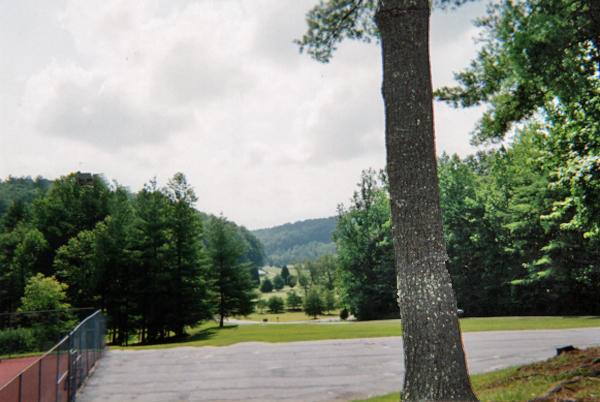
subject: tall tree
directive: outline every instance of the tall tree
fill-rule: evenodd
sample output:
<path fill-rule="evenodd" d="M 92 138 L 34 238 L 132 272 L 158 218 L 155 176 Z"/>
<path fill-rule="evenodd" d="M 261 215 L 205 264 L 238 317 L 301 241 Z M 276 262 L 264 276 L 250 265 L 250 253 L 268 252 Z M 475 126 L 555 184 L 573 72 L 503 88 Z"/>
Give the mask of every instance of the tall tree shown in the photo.
<path fill-rule="evenodd" d="M 216 311 L 219 316 L 219 327 L 223 326 L 225 317 L 234 316 L 245 316 L 251 314 L 254 310 L 255 300 L 259 297 L 255 290 L 255 286 L 251 279 L 247 264 L 237 262 L 247 249 L 237 230 L 222 216 L 218 218 L 212 218 L 208 232 L 209 253 L 212 264 L 211 275 L 214 285 Z"/>
<path fill-rule="evenodd" d="M 433 120 L 432 90 L 429 57 L 429 0 L 380 0 L 375 10 L 374 1 L 357 2 L 346 0 L 332 0 L 319 3 L 307 16 L 309 30 L 300 43 L 309 46 L 309 52 L 324 61 L 328 60 L 334 45 L 345 37 L 361 39 L 374 32 L 372 21 L 373 14 L 380 37 L 383 59 L 383 84 L 382 89 L 386 114 L 386 134 L 387 164 L 391 201 L 392 229 L 398 275 L 398 287 L 403 329 L 406 371 L 402 399 L 408 401 L 440 401 L 453 400 L 476 401 L 470 382 L 457 314 L 457 309 L 449 275 L 444 265 L 447 258 L 439 196 Z"/>
<path fill-rule="evenodd" d="M 192 205 L 198 200 L 193 190 L 189 185 L 183 173 L 176 173 L 168 182 L 164 191 L 171 201 L 168 210 L 168 216 L 170 223 L 169 245 L 167 255 L 171 278 L 168 287 L 168 303 L 170 307 L 166 318 L 168 327 L 179 336 L 184 336 L 184 327 L 197 325 L 198 321 L 212 318 L 212 307 L 209 302 L 210 296 L 209 285 L 207 281 L 210 263 L 202 242 L 203 225 Z"/>
<path fill-rule="evenodd" d="M 136 273 L 132 290 L 137 304 L 138 312 L 142 319 L 142 326 L 146 331 L 148 340 L 153 341 L 160 337 L 164 337 L 167 330 L 164 319 L 168 313 L 169 307 L 165 302 L 169 296 L 169 283 L 172 278 L 169 263 L 169 205 L 170 199 L 156 187 L 156 181 L 152 180 L 146 187 L 137 194 L 135 207 L 135 217 L 133 235 L 133 252 Z"/>
<path fill-rule="evenodd" d="M 360 320 L 368 320 L 398 317 L 397 290 L 397 274 L 395 265 L 391 232 L 389 199 L 385 189 L 378 181 L 374 170 L 370 169 L 362 173 L 358 191 L 355 191 L 349 207 L 338 205 L 337 227 L 333 234 L 338 256 L 338 279 L 341 303 Z"/>

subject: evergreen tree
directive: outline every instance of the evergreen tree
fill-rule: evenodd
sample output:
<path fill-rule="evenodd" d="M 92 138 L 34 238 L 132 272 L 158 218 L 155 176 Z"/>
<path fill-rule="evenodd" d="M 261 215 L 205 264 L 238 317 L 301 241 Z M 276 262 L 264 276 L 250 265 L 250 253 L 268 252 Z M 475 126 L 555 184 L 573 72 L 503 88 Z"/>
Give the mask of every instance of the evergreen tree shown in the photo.
<path fill-rule="evenodd" d="M 203 227 L 200 219 L 192 205 L 198 200 L 193 189 L 188 185 L 185 175 L 177 173 L 169 180 L 164 191 L 170 200 L 168 211 L 169 225 L 169 243 L 167 255 L 170 277 L 167 289 L 169 310 L 165 318 L 168 329 L 174 332 L 179 336 L 183 336 L 185 326 L 195 326 L 198 322 L 212 317 L 212 307 L 209 300 L 212 296 L 209 291 L 209 284 L 206 280 L 209 272 L 210 262 L 203 246 L 202 239 Z"/>
<path fill-rule="evenodd" d="M 216 295 L 214 302 L 216 306 L 216 311 L 219 316 L 219 327 L 223 326 L 224 318 L 230 316 L 243 316 L 251 314 L 254 310 L 255 301 L 258 297 L 254 290 L 254 286 L 250 276 L 247 264 L 238 263 L 239 258 L 243 255 L 246 250 L 243 241 L 233 227 L 222 217 L 211 219 L 208 235 L 209 247 L 209 253 L 212 263 L 211 276 L 214 283 L 213 288 Z"/>
<path fill-rule="evenodd" d="M 286 264 L 282 267 L 281 276 L 287 284 L 287 280 L 290 274 L 289 270 Z"/>
<path fill-rule="evenodd" d="M 265 278 L 262 282 L 261 286 L 260 287 L 260 291 L 263 293 L 268 293 L 272 292 L 274 287 L 273 286 L 272 282 L 267 278 Z"/>

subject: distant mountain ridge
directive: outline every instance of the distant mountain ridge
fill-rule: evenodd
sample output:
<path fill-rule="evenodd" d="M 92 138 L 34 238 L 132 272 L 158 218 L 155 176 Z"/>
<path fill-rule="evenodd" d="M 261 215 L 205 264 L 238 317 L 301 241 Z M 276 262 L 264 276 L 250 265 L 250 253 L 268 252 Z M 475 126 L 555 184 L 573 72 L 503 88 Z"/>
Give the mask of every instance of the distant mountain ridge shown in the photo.
<path fill-rule="evenodd" d="M 331 217 L 327 218 L 312 219 L 285 224 L 270 228 L 250 231 L 263 243 L 267 256 L 266 261 L 271 265 L 276 266 L 280 266 L 297 261 L 303 261 L 307 259 L 314 259 L 326 253 L 335 253 L 335 246 L 331 239 L 331 233 L 335 230 L 336 224 L 336 217 Z"/>

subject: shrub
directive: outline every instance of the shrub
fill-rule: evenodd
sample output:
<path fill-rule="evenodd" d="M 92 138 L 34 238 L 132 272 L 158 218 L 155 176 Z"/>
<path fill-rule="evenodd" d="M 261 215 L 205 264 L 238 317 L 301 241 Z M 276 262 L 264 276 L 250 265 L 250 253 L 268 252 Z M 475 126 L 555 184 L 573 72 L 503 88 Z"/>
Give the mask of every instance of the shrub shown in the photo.
<path fill-rule="evenodd" d="M 0 331 L 0 355 L 33 352 L 38 351 L 36 340 L 34 334 L 34 330 L 29 328 L 17 328 L 15 329 L 7 329 L 3 331 Z"/>
<path fill-rule="evenodd" d="M 349 317 L 349 313 L 347 309 L 348 308 L 345 308 L 341 310 L 340 315 L 340 319 L 345 320 Z"/>

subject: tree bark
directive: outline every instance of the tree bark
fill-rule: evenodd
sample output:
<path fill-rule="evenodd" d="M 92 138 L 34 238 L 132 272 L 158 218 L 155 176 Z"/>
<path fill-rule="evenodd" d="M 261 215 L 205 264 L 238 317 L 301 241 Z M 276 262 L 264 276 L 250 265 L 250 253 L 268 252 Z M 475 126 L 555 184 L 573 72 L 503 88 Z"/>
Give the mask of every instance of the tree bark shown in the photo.
<path fill-rule="evenodd" d="M 380 0 L 375 17 L 381 38 L 383 58 L 383 97 L 385 102 L 387 163 L 391 201 L 392 229 L 398 275 L 398 289 L 403 331 L 406 369 L 402 401 L 477 401 L 470 382 L 457 314 L 457 308 L 449 275 L 445 267 L 447 256 L 439 197 L 433 116 L 432 89 L 429 59 L 429 0 Z"/>

